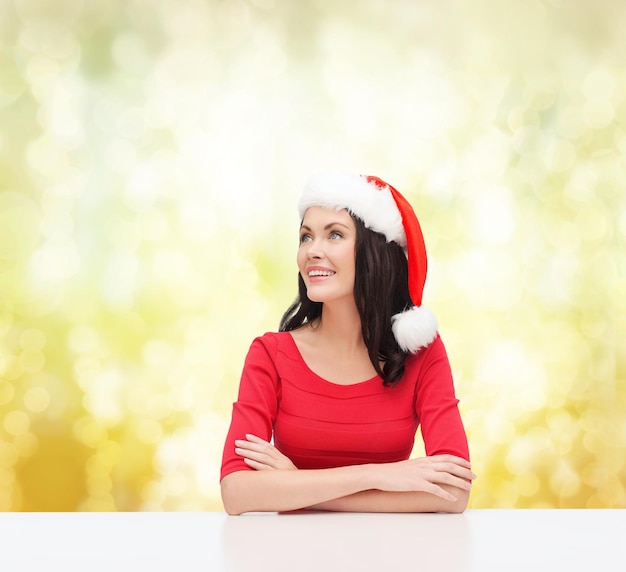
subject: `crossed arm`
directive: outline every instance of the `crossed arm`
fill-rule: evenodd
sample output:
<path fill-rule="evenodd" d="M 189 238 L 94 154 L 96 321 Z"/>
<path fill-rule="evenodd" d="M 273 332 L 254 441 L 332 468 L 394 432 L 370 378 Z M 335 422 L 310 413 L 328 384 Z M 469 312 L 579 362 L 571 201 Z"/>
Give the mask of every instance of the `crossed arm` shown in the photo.
<path fill-rule="evenodd" d="M 306 508 L 324 510 L 363 512 L 462 512 L 467 506 L 472 480 L 476 478 L 468 461 L 452 455 L 439 455 L 391 463 L 370 464 L 311 470 L 298 470 L 289 459 L 270 443 L 253 435 L 247 435 L 245 440 L 236 440 L 236 451 L 253 470 L 232 472 L 221 480 L 221 489 L 224 506 L 229 515 L 253 511 L 288 511 Z"/>

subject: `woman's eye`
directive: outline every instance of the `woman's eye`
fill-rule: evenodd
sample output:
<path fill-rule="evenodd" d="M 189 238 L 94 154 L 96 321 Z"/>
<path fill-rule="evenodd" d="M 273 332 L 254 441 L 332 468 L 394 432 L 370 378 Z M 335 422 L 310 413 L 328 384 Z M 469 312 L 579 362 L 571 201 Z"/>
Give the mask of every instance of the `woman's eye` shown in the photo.
<path fill-rule="evenodd" d="M 300 242 L 301 244 L 305 242 L 307 242 L 311 240 L 311 236 L 309 234 L 305 234 L 300 236 Z"/>
<path fill-rule="evenodd" d="M 338 232 L 334 231 L 330 234 L 330 238 L 333 239 L 343 238 L 342 237 L 342 235 Z"/>

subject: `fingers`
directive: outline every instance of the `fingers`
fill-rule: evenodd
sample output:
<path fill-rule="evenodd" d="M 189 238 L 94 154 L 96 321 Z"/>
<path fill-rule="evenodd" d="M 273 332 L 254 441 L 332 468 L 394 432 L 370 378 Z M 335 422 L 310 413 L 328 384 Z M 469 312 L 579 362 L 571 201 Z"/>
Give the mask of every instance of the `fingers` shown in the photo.
<path fill-rule="evenodd" d="M 456 465 L 470 469 L 472 464 L 467 460 L 461 457 L 456 456 L 447 454 L 430 456 L 425 458 L 433 462 L 437 462 L 452 463 Z"/>
<path fill-rule="evenodd" d="M 273 464 L 272 459 L 265 455 L 261 453 L 254 452 L 239 448 L 235 448 L 235 452 L 243 458 L 243 460 L 247 465 L 256 470 L 262 470 L 267 469 L 274 468 Z"/>
<path fill-rule="evenodd" d="M 274 458 L 272 454 L 273 448 L 268 444 L 265 445 L 253 443 L 245 440 L 235 440 L 235 453 L 241 456 L 246 460 L 250 460 L 260 464 L 264 464 L 266 465 L 271 462 Z"/>
<path fill-rule="evenodd" d="M 438 455 L 424 458 L 433 465 L 432 466 L 435 470 L 459 477 L 468 481 L 472 481 L 478 477 L 471 469 L 471 463 L 463 458 L 450 455 Z"/>
<path fill-rule="evenodd" d="M 446 501 L 453 502 L 458 501 L 457 497 L 450 493 L 440 486 L 433 483 L 429 483 L 421 489 L 425 492 L 441 498 Z"/>
<path fill-rule="evenodd" d="M 429 481 L 438 485 L 448 485 L 463 490 L 470 491 L 472 488 L 472 482 L 475 476 L 471 471 L 467 470 L 463 472 L 456 471 L 457 475 L 454 471 L 450 471 L 443 469 L 439 470 L 435 470 L 427 477 Z"/>
<path fill-rule="evenodd" d="M 235 453 L 243 457 L 247 465 L 257 470 L 262 470 L 268 468 L 267 464 L 268 458 L 268 450 L 271 446 L 269 443 L 251 434 L 246 434 L 246 440 L 235 440 Z"/>
<path fill-rule="evenodd" d="M 463 490 L 471 490 L 472 486 L 471 481 L 461 478 L 445 473 L 440 473 L 441 476 L 437 479 L 438 483 L 449 485 Z"/>
<path fill-rule="evenodd" d="M 469 468 L 461 467 L 453 463 L 441 463 L 433 466 L 437 469 L 436 470 L 467 480 L 471 481 L 477 478 L 477 477 Z"/>
<path fill-rule="evenodd" d="M 264 453 L 268 454 L 273 449 L 272 445 L 266 442 L 261 441 L 260 443 L 247 440 L 235 440 L 235 446 L 238 448 L 253 452 Z"/>
<path fill-rule="evenodd" d="M 269 445 L 270 443 L 269 442 L 264 440 L 257 436 L 252 434 L 246 434 L 245 436 L 248 441 L 251 442 L 259 444 Z"/>
<path fill-rule="evenodd" d="M 257 470 L 272 469 L 296 469 L 295 465 L 272 444 L 254 435 L 247 434 L 245 440 L 235 440 L 235 453 L 241 456 L 248 466 Z"/>
<path fill-rule="evenodd" d="M 260 462 L 253 459 L 244 457 L 244 461 L 247 465 L 256 470 L 269 470 L 271 467 L 268 465 Z"/>
<path fill-rule="evenodd" d="M 469 491 L 476 476 L 471 470 L 471 464 L 464 459 L 451 455 L 438 455 L 436 456 L 418 458 L 400 462 L 380 465 L 378 469 L 381 480 L 378 488 L 382 490 L 399 491 L 422 491 L 451 502 L 457 501 L 457 491 Z"/>
<path fill-rule="evenodd" d="M 458 500 L 456 496 L 450 492 L 444 487 L 451 487 L 454 489 L 469 491 L 473 488 L 470 480 L 460 478 L 445 472 L 434 472 L 428 477 L 424 476 L 425 482 L 421 490 L 439 497 L 447 501 L 454 502 Z"/>

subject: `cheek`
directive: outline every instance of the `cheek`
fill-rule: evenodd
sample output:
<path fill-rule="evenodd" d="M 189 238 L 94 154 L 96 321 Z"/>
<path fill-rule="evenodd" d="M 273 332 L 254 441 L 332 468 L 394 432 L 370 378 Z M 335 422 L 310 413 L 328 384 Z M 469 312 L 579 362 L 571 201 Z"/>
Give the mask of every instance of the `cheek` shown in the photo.
<path fill-rule="evenodd" d="M 296 260 L 299 270 L 302 270 L 306 261 L 306 256 L 302 248 L 301 250 L 301 247 L 298 251 L 296 256 Z"/>
<path fill-rule="evenodd" d="M 342 262 L 345 267 L 351 269 L 354 273 L 356 263 L 354 249 L 350 248 L 345 250 L 342 254 Z"/>

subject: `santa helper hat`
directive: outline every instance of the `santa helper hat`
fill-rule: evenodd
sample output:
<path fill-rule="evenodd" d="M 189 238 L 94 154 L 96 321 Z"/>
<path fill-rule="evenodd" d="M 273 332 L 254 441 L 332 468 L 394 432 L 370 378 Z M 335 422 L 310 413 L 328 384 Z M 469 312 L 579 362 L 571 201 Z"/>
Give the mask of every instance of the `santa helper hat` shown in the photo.
<path fill-rule="evenodd" d="M 318 174 L 311 177 L 306 184 L 298 204 L 301 219 L 308 207 L 315 206 L 337 209 L 344 208 L 363 221 L 365 226 L 384 235 L 388 243 L 392 241 L 402 246 L 407 257 L 408 269 L 408 287 L 413 306 L 392 317 L 392 331 L 400 347 L 406 352 L 413 353 L 430 344 L 437 336 L 438 324 L 435 315 L 428 309 L 422 306 L 422 297 L 427 271 L 427 256 L 422 232 L 416 215 L 409 202 L 394 188 L 377 177 L 347 174 Z"/>

